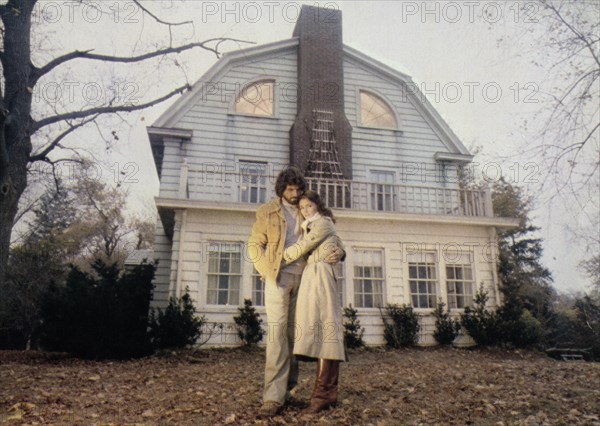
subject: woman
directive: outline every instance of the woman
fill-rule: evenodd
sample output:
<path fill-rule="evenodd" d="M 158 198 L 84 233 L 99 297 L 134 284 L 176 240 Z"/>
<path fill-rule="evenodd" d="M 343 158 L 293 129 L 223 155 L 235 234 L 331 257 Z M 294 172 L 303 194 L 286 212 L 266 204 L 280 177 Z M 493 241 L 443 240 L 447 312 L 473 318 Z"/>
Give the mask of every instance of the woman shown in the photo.
<path fill-rule="evenodd" d="M 343 325 L 336 278 L 333 265 L 324 262 L 325 258 L 338 247 L 343 248 L 340 240 L 335 231 L 333 214 L 323 203 L 318 193 L 314 191 L 307 191 L 299 200 L 300 211 L 305 220 L 302 224 L 302 238 L 295 244 L 284 251 L 284 260 L 289 263 L 308 255 L 307 264 L 302 275 L 296 310 L 297 334 L 294 347 L 294 354 L 302 358 L 317 359 L 317 376 L 309 407 L 303 413 L 316 413 L 337 403 L 337 390 L 339 370 L 339 361 L 346 361 L 343 339 Z"/>

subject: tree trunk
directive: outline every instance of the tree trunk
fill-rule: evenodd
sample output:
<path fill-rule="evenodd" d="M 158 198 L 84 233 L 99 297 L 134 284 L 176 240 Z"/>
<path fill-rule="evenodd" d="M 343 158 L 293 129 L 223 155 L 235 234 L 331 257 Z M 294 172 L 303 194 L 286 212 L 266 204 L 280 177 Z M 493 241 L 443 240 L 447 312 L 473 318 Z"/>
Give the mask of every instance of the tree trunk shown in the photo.
<path fill-rule="evenodd" d="M 11 0 L 0 9 L 2 22 L 4 26 L 4 50 L 1 55 L 5 86 L 0 101 L 2 119 L 0 121 L 0 267 L 0 280 L 5 279 L 12 230 L 20 199 L 27 185 L 27 166 L 32 149 L 31 138 L 31 110 L 33 89 L 30 84 L 30 78 L 33 67 L 31 62 L 30 41 L 32 11 L 36 0 Z"/>

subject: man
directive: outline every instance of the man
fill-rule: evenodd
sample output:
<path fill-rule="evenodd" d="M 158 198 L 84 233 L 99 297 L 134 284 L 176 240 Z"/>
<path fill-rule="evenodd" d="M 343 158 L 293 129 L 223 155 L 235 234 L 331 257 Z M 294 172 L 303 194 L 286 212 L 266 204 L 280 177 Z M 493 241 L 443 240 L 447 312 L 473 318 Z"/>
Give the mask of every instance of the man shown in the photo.
<path fill-rule="evenodd" d="M 294 167 L 289 167 L 280 172 L 275 183 L 277 198 L 259 207 L 256 214 L 256 219 L 248 244 L 248 249 L 255 267 L 265 282 L 265 304 L 269 329 L 267 343 L 263 403 L 259 414 L 263 417 L 274 416 L 280 412 L 291 389 L 296 386 L 298 377 L 298 365 L 293 355 L 295 328 L 295 315 L 297 296 L 303 270 L 306 264 L 304 259 L 300 259 L 282 268 L 283 251 L 288 247 L 297 242 L 301 235 L 300 224 L 302 220 L 297 206 L 300 197 L 307 188 L 307 183 L 300 170 Z M 338 250 L 326 260 L 330 263 L 337 263 L 343 255 L 343 250 Z"/>

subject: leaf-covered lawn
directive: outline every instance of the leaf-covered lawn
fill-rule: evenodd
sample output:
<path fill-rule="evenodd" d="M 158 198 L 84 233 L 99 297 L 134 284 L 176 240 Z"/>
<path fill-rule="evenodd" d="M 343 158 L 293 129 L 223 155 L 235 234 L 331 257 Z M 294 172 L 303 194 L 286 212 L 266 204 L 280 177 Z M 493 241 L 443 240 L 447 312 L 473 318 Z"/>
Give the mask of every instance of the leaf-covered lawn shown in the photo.
<path fill-rule="evenodd" d="M 261 396 L 265 350 L 257 349 L 252 351 L 207 349 L 152 357 L 131 361 L 84 361 L 57 354 L 0 351 L 0 422 L 8 424 L 70 425 L 143 424 L 236 425 L 259 424 L 403 425 L 432 424 L 514 425 L 575 424 L 600 425 L 600 363 L 554 361 L 538 353 L 495 349 L 482 351 L 436 348 L 393 351 L 376 349 L 350 353 L 350 361 L 341 367 L 339 403 L 336 408 L 315 416 L 302 416 L 299 411 L 310 396 L 315 373 L 314 364 L 301 364 L 301 385 L 294 401 L 281 415 L 269 420 L 256 420 Z"/>

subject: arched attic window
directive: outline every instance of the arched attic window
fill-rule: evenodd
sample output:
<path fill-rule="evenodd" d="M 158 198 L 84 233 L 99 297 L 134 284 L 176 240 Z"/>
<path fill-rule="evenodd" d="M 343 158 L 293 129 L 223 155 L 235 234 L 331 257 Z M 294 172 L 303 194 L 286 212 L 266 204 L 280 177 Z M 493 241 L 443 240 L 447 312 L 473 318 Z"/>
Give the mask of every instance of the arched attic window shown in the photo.
<path fill-rule="evenodd" d="M 395 115 L 391 107 L 380 97 L 368 91 L 360 90 L 360 120 L 359 124 L 362 126 L 380 128 L 386 128 L 397 129 L 397 124 Z"/>
<path fill-rule="evenodd" d="M 264 80 L 251 83 L 244 87 L 237 96 L 234 107 L 234 113 L 262 116 L 274 116 L 274 80 Z"/>

